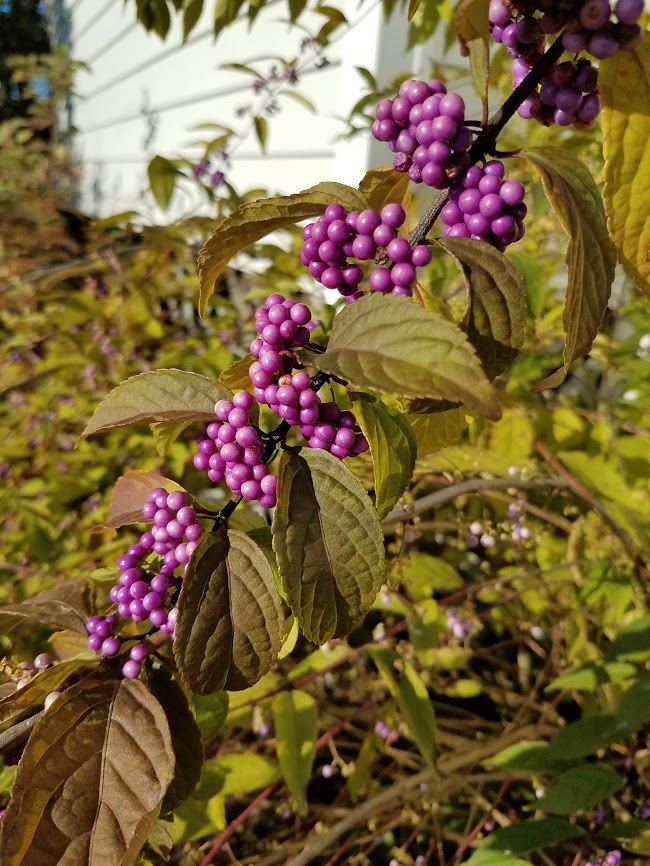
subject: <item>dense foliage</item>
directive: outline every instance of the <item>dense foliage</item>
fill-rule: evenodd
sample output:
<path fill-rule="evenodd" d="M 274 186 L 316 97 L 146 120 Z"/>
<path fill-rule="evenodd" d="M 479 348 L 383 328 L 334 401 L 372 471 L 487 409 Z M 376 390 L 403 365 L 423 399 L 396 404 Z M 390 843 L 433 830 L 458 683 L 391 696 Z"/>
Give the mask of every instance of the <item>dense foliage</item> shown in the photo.
<path fill-rule="evenodd" d="M 650 103 L 650 45 L 642 5 L 629 0 L 547 3 L 462 0 L 448 21 L 463 44 L 484 109 L 482 123 L 470 122 L 451 82 L 406 77 L 381 93 L 370 75 L 348 126 L 385 142 L 394 164 L 367 172 L 356 189 L 329 180 L 288 197 L 240 193 L 184 160 L 156 156 L 148 172 L 156 199 L 167 205 L 182 172 L 206 189 L 214 215 L 145 228 L 130 213 L 93 221 L 68 204 L 76 170 L 55 119 L 58 95 L 69 88 L 73 68 L 64 56 L 12 64 L 30 99 L 27 114 L 0 125 L 2 416 L 0 516 L 4 682 L 0 687 L 0 866 L 74 864 L 332 863 L 613 866 L 643 862 L 650 853 L 647 748 L 650 624 L 647 602 L 650 548 L 650 337 L 647 186 Z M 146 26 L 177 9 L 189 21 L 203 3 L 142 2 L 137 11 Z M 408 11 L 430 33 L 443 6 L 413 2 Z M 488 75 L 504 103 L 489 119 Z M 43 76 L 48 93 L 28 91 Z"/>

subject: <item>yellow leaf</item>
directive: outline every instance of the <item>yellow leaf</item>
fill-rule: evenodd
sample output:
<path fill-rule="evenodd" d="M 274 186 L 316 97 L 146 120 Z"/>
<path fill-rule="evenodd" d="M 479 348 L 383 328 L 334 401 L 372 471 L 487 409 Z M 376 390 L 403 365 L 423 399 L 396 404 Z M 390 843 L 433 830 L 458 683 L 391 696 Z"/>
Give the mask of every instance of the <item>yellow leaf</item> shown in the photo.
<path fill-rule="evenodd" d="M 599 83 L 603 107 L 602 116 L 603 148 L 605 161 L 603 197 L 609 230 L 621 262 L 627 274 L 645 294 L 650 296 L 650 151 L 647 146 L 650 135 L 650 34 L 645 33 L 640 43 L 632 51 L 620 51 L 600 64 Z"/>

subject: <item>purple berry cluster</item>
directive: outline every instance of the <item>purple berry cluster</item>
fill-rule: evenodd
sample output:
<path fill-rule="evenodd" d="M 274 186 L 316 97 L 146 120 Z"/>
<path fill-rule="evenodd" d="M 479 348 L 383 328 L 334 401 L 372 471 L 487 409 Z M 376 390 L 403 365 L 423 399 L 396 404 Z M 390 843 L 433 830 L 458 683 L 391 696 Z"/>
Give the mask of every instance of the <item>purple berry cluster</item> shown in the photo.
<path fill-rule="evenodd" d="M 514 541 L 525 541 L 531 539 L 531 532 L 528 526 L 523 523 L 523 510 L 521 501 L 517 500 L 512 502 L 508 506 L 508 513 L 512 521 L 511 536 Z"/>
<path fill-rule="evenodd" d="M 559 33 L 564 28 L 561 36 L 563 47 L 575 55 L 585 50 L 598 59 L 609 57 L 619 48 L 630 49 L 640 40 L 641 29 L 638 23 L 644 8 L 644 0 L 617 0 L 613 13 L 608 0 L 566 0 L 557 3 L 501 0 L 490 0 L 489 17 L 492 35 L 496 42 L 504 44 L 512 59 L 513 84 L 517 87 L 544 54 L 548 35 Z M 593 125 L 600 111 L 597 70 L 587 59 L 574 60 L 557 63 L 535 92 L 522 103 L 517 112 L 525 119 L 533 118 L 543 125 L 575 126 L 583 131 Z"/>
<path fill-rule="evenodd" d="M 431 251 L 423 244 L 412 247 L 406 239 L 397 236 L 397 231 L 406 221 L 406 212 L 398 203 L 389 203 L 379 212 L 370 209 L 348 213 L 341 204 L 331 205 L 317 221 L 306 226 L 303 231 L 303 245 L 300 257 L 314 278 L 327 288 L 336 289 L 351 302 L 361 296 L 358 288 L 364 276 L 362 267 L 348 260 L 373 261 L 380 265 L 370 273 L 370 286 L 375 291 L 397 295 L 411 295 L 416 278 L 416 268 L 431 262 Z"/>
<path fill-rule="evenodd" d="M 586 0 L 580 6 L 577 17 L 569 22 L 562 36 L 563 44 L 566 50 L 576 53 L 585 50 L 598 59 L 604 59 L 610 57 L 619 49 L 629 50 L 637 45 L 641 37 L 641 29 L 639 21 L 644 10 L 644 0 L 617 0 L 612 11 L 609 0 Z"/>
<path fill-rule="evenodd" d="M 305 371 L 292 372 L 296 359 L 291 349 L 294 344 L 303 345 L 308 339 L 312 313 L 306 305 L 297 303 L 278 294 L 272 294 L 255 316 L 258 337 L 251 343 L 251 354 L 258 359 L 250 368 L 249 373 L 254 389 L 254 397 L 259 403 L 267 405 L 290 425 L 298 427 L 310 446 L 328 451 L 341 459 L 367 451 L 368 443 L 358 427 L 353 413 L 341 410 L 335 402 L 324 403 L 311 386 L 311 379 Z M 275 505 L 275 477 L 272 482 L 265 482 L 273 487 L 273 503 L 265 507 Z M 260 498 L 260 504 L 265 505 L 265 500 Z M 288 323 L 292 328 L 285 328 Z"/>
<path fill-rule="evenodd" d="M 408 172 L 411 181 L 439 189 L 445 189 L 462 169 L 469 165 L 469 156 L 467 152 L 472 142 L 472 132 L 464 123 L 465 107 L 464 100 L 458 94 L 448 93 L 444 84 L 436 79 L 427 82 L 410 79 L 401 84 L 397 98 L 380 101 L 376 108 L 376 118 L 370 130 L 377 140 L 388 143 L 390 150 L 396 154 L 392 164 L 397 171 Z"/>
<path fill-rule="evenodd" d="M 207 471 L 209 479 L 216 484 L 224 480 L 230 491 L 250 501 L 259 501 L 262 507 L 270 508 L 276 505 L 276 477 L 270 473 L 263 460 L 264 444 L 257 428 L 251 424 L 250 413 L 256 399 L 249 393 L 242 391 L 233 396 L 232 400 L 219 400 L 214 409 L 217 420 L 207 425 L 204 436 L 199 439 L 199 449 L 193 460 L 196 469 Z"/>
<path fill-rule="evenodd" d="M 510 244 L 521 239 L 525 231 L 523 220 L 527 211 L 524 201 L 525 189 L 520 182 L 503 180 L 504 166 L 501 161 L 494 160 L 486 163 L 483 168 L 474 165 L 468 169 L 462 179 L 451 186 L 449 193 L 449 200 L 440 213 L 444 226 L 443 236 L 472 238 L 483 241 L 503 250 Z"/>
<path fill-rule="evenodd" d="M 302 434 L 308 442 L 309 447 L 327 451 L 340 459 L 365 452 L 369 446 L 367 441 L 357 424 L 354 414 L 349 411 L 342 411 L 336 402 L 321 402 L 317 394 L 313 394 L 319 402 L 314 405 L 315 414 L 313 423 L 300 423 L 300 429 Z"/>
<path fill-rule="evenodd" d="M 584 866 L 619 866 L 623 857 L 619 850 L 613 850 L 603 857 L 597 858 L 596 860 L 587 862 Z"/>
<path fill-rule="evenodd" d="M 447 626 L 454 637 L 459 640 L 465 640 L 468 636 L 471 630 L 472 625 L 471 622 L 460 614 L 453 608 L 448 608 L 446 614 Z"/>
<path fill-rule="evenodd" d="M 566 61 L 555 66 L 553 70 L 546 76 L 537 92 L 524 100 L 518 110 L 519 115 L 526 119 L 533 118 L 543 125 L 549 126 L 554 123 L 564 127 L 572 125 L 581 130 L 590 129 L 600 113 L 601 105 L 598 89 L 598 70 L 587 58 L 581 58 L 576 61 Z M 514 83 L 516 87 L 525 76 L 515 71 L 515 65 L 520 61 L 514 60 L 513 65 Z"/>
<path fill-rule="evenodd" d="M 116 561 L 121 574 L 109 593 L 111 601 L 117 604 L 119 617 L 129 617 L 136 622 L 150 621 L 153 626 L 173 638 L 177 612 L 171 605 L 168 591 L 174 582 L 174 572 L 180 566 L 186 565 L 195 549 L 202 532 L 194 508 L 189 505 L 187 495 L 181 491 L 168 492 L 162 488 L 155 488 L 141 510 L 145 520 L 153 520 L 152 529 L 143 533 L 138 542 Z M 118 615 L 92 616 L 86 622 L 89 647 L 107 658 L 120 654 L 122 641 L 115 633 L 118 625 Z M 128 659 L 122 666 L 123 676 L 136 679 L 141 673 L 142 663 L 149 653 L 147 644 L 135 644 L 130 650 Z M 162 559 L 162 567 L 153 575 L 143 565 L 143 560 L 153 553 Z"/>

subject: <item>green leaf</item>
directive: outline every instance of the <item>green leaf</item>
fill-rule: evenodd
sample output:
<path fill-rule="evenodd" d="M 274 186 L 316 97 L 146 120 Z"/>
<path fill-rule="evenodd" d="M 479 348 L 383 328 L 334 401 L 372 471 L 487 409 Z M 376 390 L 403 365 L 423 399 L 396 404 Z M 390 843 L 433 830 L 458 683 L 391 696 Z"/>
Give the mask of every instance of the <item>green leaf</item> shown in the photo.
<path fill-rule="evenodd" d="M 426 687 L 411 664 L 405 661 L 394 651 L 387 647 L 370 647 L 369 652 L 388 688 L 403 713 L 409 727 L 413 740 L 427 763 L 432 764 L 436 737 L 436 727 L 432 701 L 429 696 Z M 399 671 L 396 666 L 395 662 L 399 662 Z"/>
<path fill-rule="evenodd" d="M 639 730 L 650 721 L 650 675 L 646 674 L 640 677 L 621 697 L 616 715 L 625 720 L 632 730 Z"/>
<path fill-rule="evenodd" d="M 563 819 L 552 817 L 522 821 L 505 828 L 498 828 L 489 835 L 483 844 L 483 849 L 494 849 L 516 855 L 543 848 L 565 841 L 585 836 L 585 830 Z"/>
<path fill-rule="evenodd" d="M 181 433 L 188 427 L 191 422 L 176 422 L 163 421 L 152 423 L 150 426 L 156 446 L 157 451 L 161 458 L 165 456 L 169 448 L 176 440 Z"/>
<path fill-rule="evenodd" d="M 411 21 L 418 9 L 422 0 L 409 0 L 407 13 L 407 17 L 408 21 Z"/>
<path fill-rule="evenodd" d="M 163 803 L 163 812 L 170 812 L 182 803 L 191 795 L 199 781 L 204 760 L 204 756 L 200 730 L 191 711 L 184 691 L 163 667 L 152 670 L 148 678 L 149 686 L 153 695 L 160 703 L 168 722 L 175 759 L 174 775 L 165 796 Z"/>
<path fill-rule="evenodd" d="M 604 799 L 620 790 L 623 786 L 623 780 L 613 767 L 608 764 L 588 764 L 569 769 L 546 789 L 544 796 L 535 801 L 535 807 L 554 814 L 567 816 L 578 810 L 590 809 Z"/>
<path fill-rule="evenodd" d="M 167 478 L 150 471 L 130 470 L 118 479 L 112 489 L 108 520 L 103 526 L 115 528 L 134 523 L 143 522 L 142 507 L 148 500 L 152 491 L 159 486 L 170 492 L 184 489 L 181 486 Z"/>
<path fill-rule="evenodd" d="M 252 355 L 248 354 L 243 357 L 235 361 L 221 373 L 218 381 L 231 391 L 235 392 L 239 390 L 247 390 L 252 393 L 254 387 L 251 382 L 249 374 L 250 367 L 256 360 Z"/>
<path fill-rule="evenodd" d="M 367 206 L 365 199 L 355 190 L 342 184 L 322 183 L 297 194 L 258 200 L 242 204 L 218 224 L 210 238 L 199 253 L 200 288 L 199 293 L 199 312 L 202 318 L 206 315 L 209 300 L 214 292 L 215 283 L 232 257 L 268 234 L 290 226 L 302 220 L 322 214 L 330 204 L 341 203 L 349 210 L 364 210 Z"/>
<path fill-rule="evenodd" d="M 608 663 L 590 662 L 553 680 L 546 688 L 547 691 L 553 690 L 572 689 L 577 691 L 594 692 L 605 683 L 619 683 L 636 675 L 637 671 L 635 666 L 626 662 L 616 662 Z"/>
<path fill-rule="evenodd" d="M 545 741 L 525 741 L 508 747 L 487 760 L 485 764 L 489 767 L 494 766 L 523 771 L 540 772 L 555 770 L 562 766 L 565 762 L 549 756 L 549 744 Z"/>
<path fill-rule="evenodd" d="M 227 717 L 229 704 L 229 695 L 224 691 L 209 695 L 192 695 L 192 701 L 196 720 L 200 730 L 202 739 L 205 744 L 212 742 L 223 726 Z"/>
<path fill-rule="evenodd" d="M 461 0 L 455 12 L 455 28 L 462 54 L 469 57 L 470 66 L 474 86 L 484 106 L 487 106 L 487 95 L 489 79 L 489 61 L 490 31 L 488 15 L 489 2 L 485 0 Z"/>
<path fill-rule="evenodd" d="M 650 258 L 647 254 L 650 244 L 650 201 L 647 194 L 646 180 L 650 174 L 650 154 L 646 145 L 650 135 L 650 116 L 648 112 L 650 101 L 650 34 L 645 30 L 638 45 L 631 50 L 621 51 L 599 64 L 599 89 L 602 102 L 601 124 L 603 140 L 604 170 L 603 198 L 610 235 L 626 273 L 645 294 L 650 296 Z"/>
<path fill-rule="evenodd" d="M 80 437 L 82 439 L 99 432 L 117 427 L 152 423 L 160 421 L 186 422 L 214 420 L 214 405 L 218 400 L 230 398 L 232 394 L 220 383 L 206 376 L 174 369 L 163 369 L 137 375 L 125 380 L 112 390 L 97 408 Z"/>
<path fill-rule="evenodd" d="M 459 328 L 441 316 L 426 310 L 406 298 L 385 296 L 373 292 L 344 308 L 335 319 L 327 350 L 323 355 L 309 355 L 309 361 L 322 370 L 343 379 L 353 387 L 415 398 L 423 397 L 465 403 L 493 420 L 498 420 L 501 413 L 494 388 L 486 378 L 473 348 Z"/>
<path fill-rule="evenodd" d="M 597 187 L 587 167 L 569 152 L 559 148 L 534 148 L 521 153 L 538 170 L 547 197 L 569 239 L 566 257 L 568 272 L 568 281 L 563 318 L 565 335 L 564 366 L 535 386 L 535 390 L 556 387 L 563 381 L 572 362 L 588 352 L 598 331 L 609 300 L 616 262 L 616 254 L 608 233 L 602 201 Z"/>
<path fill-rule="evenodd" d="M 622 628 L 607 650 L 605 657 L 605 661 L 624 660 L 640 662 L 650 659 L 650 615 L 646 615 L 639 618 Z"/>
<path fill-rule="evenodd" d="M 288 97 L 306 109 L 313 114 L 317 113 L 316 106 L 300 92 L 292 90 L 281 90 L 279 94 L 283 97 Z"/>
<path fill-rule="evenodd" d="M 148 177 L 151 191 L 157 204 L 161 209 L 166 210 L 170 203 L 175 187 L 177 178 L 180 174 L 171 161 L 161 156 L 155 156 L 150 162 L 148 166 Z"/>
<path fill-rule="evenodd" d="M 410 425 L 416 437 L 417 443 L 417 457 L 421 459 L 442 449 L 452 444 L 456 441 L 466 428 L 467 424 L 465 410 L 460 407 L 442 412 L 427 414 L 412 414 L 407 416 Z"/>
<path fill-rule="evenodd" d="M 266 120 L 263 116 L 256 116 L 254 119 L 254 126 L 256 135 L 263 153 L 266 153 L 267 142 L 268 138 L 268 124 Z"/>
<path fill-rule="evenodd" d="M 415 463 L 417 448 L 416 438 L 406 418 L 374 396 L 361 393 L 352 393 L 350 397 L 355 415 L 361 428 L 369 443 L 373 462 L 375 497 L 375 505 L 379 519 L 385 517 L 402 495 L 411 478 Z"/>
<path fill-rule="evenodd" d="M 484 848 L 474 852 L 470 858 L 464 862 L 463 866 L 530 866 L 529 861 L 525 861 L 500 851 L 491 851 Z"/>
<path fill-rule="evenodd" d="M 171 24 L 171 16 L 167 4 L 167 0 L 149 0 L 153 8 L 154 19 L 152 28 L 161 39 L 165 39 Z"/>
<path fill-rule="evenodd" d="M 446 238 L 439 241 L 440 245 L 450 253 L 460 266 L 468 291 L 468 311 L 463 324 L 469 340 L 476 350 L 487 377 L 491 380 L 505 371 L 512 364 L 523 345 L 526 319 L 526 293 L 520 276 L 510 262 L 500 251 L 485 243 L 461 238 Z"/>
<path fill-rule="evenodd" d="M 387 203 L 397 203 L 403 206 L 407 213 L 410 200 L 410 179 L 406 173 L 396 171 L 390 167 L 375 168 L 368 170 L 359 184 L 359 192 L 363 194 L 368 202 L 368 207 L 379 212 Z"/>
<path fill-rule="evenodd" d="M 301 815 L 306 815 L 308 810 L 306 791 L 311 774 L 316 751 L 318 711 L 315 701 L 309 694 L 299 689 L 288 692 L 282 692 L 273 699 L 271 706 L 276 742 L 277 757 L 284 777 Z"/>
<path fill-rule="evenodd" d="M 454 566 L 444 560 L 421 551 L 414 551 L 399 569 L 401 579 L 405 586 L 407 595 L 412 601 L 417 602 L 431 598 L 434 592 L 452 592 L 459 589 L 464 585 L 462 579 Z"/>
<path fill-rule="evenodd" d="M 1 823 L 0 838 L 0 862 L 5 866 L 24 866 L 28 863 L 91 863 L 95 866 L 131 866 L 148 836 L 174 772 L 174 755 L 167 721 L 160 705 L 139 680 L 118 680 L 76 685 L 67 690 L 48 710 L 35 726 L 17 770 L 8 807 Z"/>
<path fill-rule="evenodd" d="M 178 603 L 178 615 L 174 653 L 181 676 L 193 693 L 204 694 L 224 690 L 240 690 L 251 686 L 269 671 L 276 659 L 280 648 L 284 618 L 272 570 L 264 553 L 246 534 L 222 528 L 204 536 L 187 566 Z"/>
<path fill-rule="evenodd" d="M 220 791 L 220 795 L 233 794 L 247 794 L 268 786 L 280 778 L 280 770 L 277 762 L 265 756 L 246 752 L 221 755 L 212 761 L 224 776 L 223 786 Z"/>
<path fill-rule="evenodd" d="M 183 41 L 185 41 L 198 22 L 203 10 L 204 0 L 184 0 L 183 5 Z"/>
<path fill-rule="evenodd" d="M 636 820 L 614 822 L 598 831 L 597 836 L 603 838 L 630 839 L 643 833 L 650 834 L 650 821 Z"/>
<path fill-rule="evenodd" d="M 549 744 L 549 756 L 553 758 L 568 760 L 586 757 L 618 741 L 626 738 L 630 733 L 630 727 L 626 721 L 612 715 L 587 717 L 571 723 L 554 735 Z"/>
<path fill-rule="evenodd" d="M 278 502 L 273 519 L 273 547 L 277 557 L 280 575 L 291 609 L 308 639 L 320 644 L 349 633 L 368 611 L 378 592 L 384 578 L 384 557 L 383 534 L 375 511 L 361 482 L 334 455 L 315 449 L 283 452 L 278 471 Z"/>

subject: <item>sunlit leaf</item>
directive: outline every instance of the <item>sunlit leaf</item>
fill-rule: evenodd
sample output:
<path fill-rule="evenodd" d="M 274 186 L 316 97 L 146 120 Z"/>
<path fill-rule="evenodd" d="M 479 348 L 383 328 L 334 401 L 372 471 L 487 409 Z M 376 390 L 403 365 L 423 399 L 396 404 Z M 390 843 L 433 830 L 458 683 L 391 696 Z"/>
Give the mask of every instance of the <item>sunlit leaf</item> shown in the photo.
<path fill-rule="evenodd" d="M 209 301 L 214 291 L 215 283 L 232 257 L 273 231 L 290 226 L 307 218 L 321 215 L 330 204 L 340 203 L 350 210 L 363 210 L 367 205 L 364 197 L 357 191 L 344 185 L 326 182 L 294 195 L 283 196 L 244 203 L 219 223 L 199 254 L 200 287 L 199 294 L 199 314 L 205 318 Z"/>
<path fill-rule="evenodd" d="M 169 160 L 161 156 L 155 156 L 150 162 L 148 166 L 148 175 L 150 187 L 155 200 L 158 206 L 165 211 L 171 202 L 179 172 Z"/>
<path fill-rule="evenodd" d="M 445 238 L 438 242 L 459 262 L 468 291 L 468 311 L 464 321 L 464 328 L 481 361 L 484 370 L 489 379 L 493 379 L 505 371 L 513 362 L 523 345 L 526 316 L 526 294 L 520 275 L 501 252 L 488 244 L 461 238 Z"/>
<path fill-rule="evenodd" d="M 165 421 L 185 422 L 214 420 L 214 404 L 219 400 L 228 398 L 233 395 L 223 385 L 207 376 L 173 369 L 166 369 L 136 375 L 124 381 L 111 391 L 98 407 L 81 435 L 82 439 L 99 432 L 117 427 Z"/>
<path fill-rule="evenodd" d="M 612 57 L 599 63 L 599 88 L 602 104 L 601 122 L 603 138 L 604 172 L 603 200 L 611 237 L 625 271 L 641 290 L 650 296 L 650 198 L 646 179 L 650 176 L 650 153 L 646 145 L 650 135 L 650 34 L 645 30 L 638 45 L 630 50 L 616 52 Z"/>
<path fill-rule="evenodd" d="M 468 426 L 464 409 L 461 407 L 437 413 L 408 415 L 408 421 L 417 439 L 417 456 L 421 459 L 442 449 L 454 443 Z"/>
<path fill-rule="evenodd" d="M 264 154 L 266 151 L 268 136 L 268 124 L 266 120 L 263 116 L 256 116 L 254 119 L 255 132 L 262 151 Z"/>
<path fill-rule="evenodd" d="M 405 298 L 385 296 L 373 292 L 344 308 L 335 319 L 327 351 L 321 355 L 311 354 L 308 360 L 322 370 L 343 379 L 355 388 L 415 398 L 422 397 L 465 403 L 493 420 L 499 420 L 500 409 L 494 388 L 486 379 L 475 351 L 463 333 L 452 323 Z"/>
<path fill-rule="evenodd" d="M 403 206 L 408 213 L 411 195 L 410 190 L 410 179 L 406 173 L 396 171 L 391 166 L 387 167 L 369 169 L 364 176 L 359 185 L 359 191 L 364 195 L 368 202 L 368 207 L 379 212 L 387 203 L 397 203 Z"/>
<path fill-rule="evenodd" d="M 193 692 L 206 694 L 224 689 L 241 690 L 253 685 L 267 672 L 276 660 L 280 647 L 284 618 L 271 567 L 264 553 L 249 537 L 240 531 L 221 528 L 203 536 L 187 567 L 179 600 L 174 652 L 181 676 Z"/>
<path fill-rule="evenodd" d="M 569 238 L 566 256 L 568 275 L 563 321 L 565 333 L 564 366 L 535 386 L 536 390 L 559 386 L 564 379 L 572 362 L 589 351 L 600 326 L 610 295 L 616 261 L 616 254 L 608 233 L 603 205 L 596 183 L 585 165 L 568 151 L 560 148 L 534 148 L 522 152 L 522 156 L 532 163 L 540 175 L 546 195 L 564 231 Z"/>
<path fill-rule="evenodd" d="M 306 790 L 311 774 L 316 751 L 315 743 L 317 734 L 318 709 L 314 699 L 304 691 L 293 690 L 278 694 L 273 700 L 271 706 L 276 742 L 277 757 L 285 780 L 301 814 L 306 816 L 308 808 Z"/>
<path fill-rule="evenodd" d="M 278 471 L 278 500 L 273 523 L 273 544 L 283 585 L 291 608 L 307 637 L 319 644 L 348 633 L 368 611 L 382 583 L 384 572 L 383 534 L 375 511 L 361 482 L 334 455 L 315 449 L 283 452 Z"/>
<path fill-rule="evenodd" d="M 436 727 L 432 701 L 428 694 L 426 687 L 411 664 L 403 659 L 393 650 L 387 647 L 371 647 L 370 654 L 387 686 L 403 713 L 414 741 L 427 763 L 432 763 L 434 753 L 436 734 Z M 399 662 L 399 671 L 395 663 Z"/>
<path fill-rule="evenodd" d="M 147 837 L 173 775 L 174 757 L 167 720 L 160 705 L 140 681 L 119 680 L 77 685 L 71 688 L 55 702 L 35 726 L 16 774 L 9 804 L 0 826 L 0 862 L 5 866 L 25 866 L 29 863 L 105 866 L 131 866 Z"/>
<path fill-rule="evenodd" d="M 373 462 L 375 493 L 375 506 L 380 519 L 386 516 L 401 496 L 411 479 L 416 457 L 417 445 L 415 436 L 408 422 L 403 415 L 388 406 L 376 397 L 361 393 L 353 393 L 351 396 L 354 413 L 369 443 Z"/>
<path fill-rule="evenodd" d="M 578 810 L 591 808 L 623 787 L 623 780 L 613 767 L 607 764 L 588 764 L 569 769 L 545 789 L 545 795 L 536 801 L 535 806 L 549 813 L 559 815 L 569 815 Z"/>

